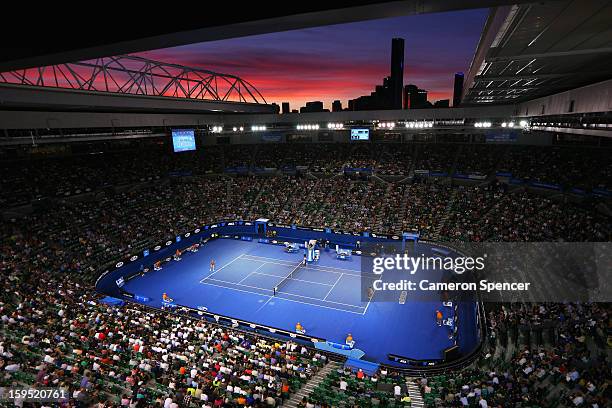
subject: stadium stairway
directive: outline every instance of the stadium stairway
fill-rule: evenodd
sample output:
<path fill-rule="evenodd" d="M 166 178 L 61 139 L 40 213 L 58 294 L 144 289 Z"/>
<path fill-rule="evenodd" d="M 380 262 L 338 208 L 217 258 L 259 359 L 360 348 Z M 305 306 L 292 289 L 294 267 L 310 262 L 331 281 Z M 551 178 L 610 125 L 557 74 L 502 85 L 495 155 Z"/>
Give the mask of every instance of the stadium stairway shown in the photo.
<path fill-rule="evenodd" d="M 458 162 L 459 162 L 459 158 L 462 152 L 463 148 L 464 147 L 460 145 L 456 150 L 452 160 L 452 162 L 451 166 L 449 170 L 449 178 L 452 182 L 452 178 L 456 171 Z"/>
<path fill-rule="evenodd" d="M 372 174 L 371 178 L 376 181 L 386 185 L 390 184 L 389 181 L 386 180 L 375 174 Z"/>
<path fill-rule="evenodd" d="M 411 408 L 425 408 L 425 403 L 420 390 L 416 383 L 417 379 L 415 378 L 407 378 L 406 386 L 411 400 Z"/>
<path fill-rule="evenodd" d="M 318 371 L 316 375 L 311 378 L 308 382 L 295 393 L 290 396 L 290 398 L 281 405 L 282 407 L 297 408 L 299 403 L 301 402 L 304 397 L 308 397 L 313 391 L 315 387 L 321 383 L 326 377 L 329 373 L 342 367 L 342 364 L 332 361 L 330 361 L 322 368 Z"/>
<path fill-rule="evenodd" d="M 438 223 L 434 226 L 433 233 L 430 237 L 434 240 L 439 240 L 442 230 L 448 221 L 450 217 L 452 211 L 458 194 L 457 189 L 453 189 L 451 193 L 446 207 L 443 214 L 440 219 Z"/>

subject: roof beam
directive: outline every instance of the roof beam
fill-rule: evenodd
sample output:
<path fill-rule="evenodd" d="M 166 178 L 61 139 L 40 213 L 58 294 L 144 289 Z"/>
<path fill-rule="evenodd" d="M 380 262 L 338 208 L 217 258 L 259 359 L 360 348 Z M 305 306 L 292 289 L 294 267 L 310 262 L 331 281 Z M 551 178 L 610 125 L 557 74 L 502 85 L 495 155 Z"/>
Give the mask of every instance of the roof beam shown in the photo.
<path fill-rule="evenodd" d="M 563 77 L 568 75 L 572 75 L 572 73 L 559 73 L 557 74 L 534 74 L 516 75 L 498 76 L 490 75 L 480 76 L 476 76 L 474 80 L 476 82 L 504 81 L 538 79 L 543 79 L 556 78 Z"/>
<path fill-rule="evenodd" d="M 533 54 L 522 54 L 506 56 L 488 57 L 484 58 L 488 62 L 496 62 L 512 60 L 519 60 L 543 58 L 547 58 L 568 57 L 585 55 L 602 54 L 612 54 L 612 47 L 603 47 L 605 48 L 587 49 L 566 51 L 550 52 L 541 53 Z"/>
<path fill-rule="evenodd" d="M 28 14 L 28 24 L 36 29 L 37 36 L 15 35 L 14 28 L 5 24 L 0 26 L 0 47 L 0 71 L 5 71 L 93 59 L 108 56 L 134 53 L 155 49 L 179 46 L 189 44 L 321 26 L 401 16 L 490 7 L 529 2 L 534 0 L 338 0 L 320 4 L 313 2 L 281 2 L 272 7 L 262 7 L 256 2 L 245 2 L 238 7 L 228 8 L 226 4 L 218 4 L 218 11 L 207 2 L 193 6 L 188 13 L 183 13 L 180 18 L 166 20 L 161 24 L 152 24 L 147 18 L 132 19 L 129 24 L 114 24 L 110 30 L 109 21 L 116 19 L 117 10 L 97 10 L 81 21 L 58 10 L 55 15 L 47 13 L 38 21 Z M 58 27 L 70 27 L 59 31 Z"/>
<path fill-rule="evenodd" d="M 520 91 L 529 90 L 540 89 L 540 87 L 490 87 L 488 88 L 470 88 L 469 92 L 479 92 L 500 91 L 513 91 L 522 90 Z"/>

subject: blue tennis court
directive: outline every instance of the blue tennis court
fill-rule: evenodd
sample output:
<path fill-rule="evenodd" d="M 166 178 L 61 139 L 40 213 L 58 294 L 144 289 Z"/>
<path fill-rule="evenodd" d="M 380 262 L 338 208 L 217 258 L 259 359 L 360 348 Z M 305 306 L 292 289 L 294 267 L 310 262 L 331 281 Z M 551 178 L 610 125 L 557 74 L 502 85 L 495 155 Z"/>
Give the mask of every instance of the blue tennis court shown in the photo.
<path fill-rule="evenodd" d="M 439 359 L 452 342 L 448 337 L 448 331 L 436 326 L 434 317 L 435 311 L 442 308 L 441 302 L 409 301 L 403 304 L 399 302 L 362 302 L 362 280 L 374 279 L 374 275 L 362 276 L 359 255 L 343 260 L 338 259 L 334 250 L 322 250 L 319 262 L 295 269 L 303 260 L 303 253 L 286 253 L 282 246 L 232 239 L 216 239 L 208 242 L 195 253 L 184 253 L 182 260 L 165 263 L 162 270 L 149 272 L 125 283 L 125 290 L 151 299 L 149 304 L 155 307 L 162 307 L 161 296 L 165 291 L 177 304 L 194 308 L 205 307 L 210 312 L 276 328 L 293 331 L 297 322 L 301 323 L 307 334 L 342 344 L 349 332 L 356 341 L 355 347 L 365 353 L 363 358 L 371 361 L 390 363 L 387 357 L 389 353 L 421 359 Z M 210 260 L 215 259 L 216 270 L 210 271 Z"/>
<path fill-rule="evenodd" d="M 247 254 L 241 254 L 200 281 L 203 284 L 232 289 L 249 293 L 271 296 L 284 300 L 363 315 L 367 310 L 369 302 L 365 303 L 361 301 L 361 275 L 359 270 L 327 266 L 311 265 L 301 266 L 300 262 L 296 263 L 286 260 Z M 275 296 L 273 288 L 277 288 Z M 370 280 L 375 280 L 373 275 Z"/>

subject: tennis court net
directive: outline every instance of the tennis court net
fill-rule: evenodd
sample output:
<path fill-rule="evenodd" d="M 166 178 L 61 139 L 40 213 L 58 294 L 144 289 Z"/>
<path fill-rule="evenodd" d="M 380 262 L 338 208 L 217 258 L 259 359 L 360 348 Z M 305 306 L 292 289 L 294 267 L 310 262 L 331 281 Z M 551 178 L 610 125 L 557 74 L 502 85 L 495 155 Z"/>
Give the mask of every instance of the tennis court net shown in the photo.
<path fill-rule="evenodd" d="M 288 281 L 292 280 L 296 274 L 302 266 L 303 266 L 301 261 L 290 273 L 286 276 L 273 288 L 273 292 L 274 296 L 276 296 L 281 288 L 288 283 Z"/>

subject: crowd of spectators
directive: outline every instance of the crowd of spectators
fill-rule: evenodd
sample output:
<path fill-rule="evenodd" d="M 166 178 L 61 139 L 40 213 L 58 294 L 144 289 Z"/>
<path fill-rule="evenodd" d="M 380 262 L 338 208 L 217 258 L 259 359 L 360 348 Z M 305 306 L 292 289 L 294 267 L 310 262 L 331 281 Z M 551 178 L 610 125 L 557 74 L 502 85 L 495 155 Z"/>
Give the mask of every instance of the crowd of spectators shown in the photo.
<path fill-rule="evenodd" d="M 441 173 L 449 173 L 454 162 L 461 145 L 453 144 L 422 144 L 417 147 L 418 149 L 417 158 L 415 164 L 415 169 Z"/>
<path fill-rule="evenodd" d="M 609 189 L 612 185 L 612 154 L 606 149 L 571 147 L 515 146 L 503 152 L 503 156 L 498 166 L 498 171 L 510 173 L 514 179 L 559 185 L 565 189 L 577 188 L 587 190 L 594 188 Z"/>
<path fill-rule="evenodd" d="M 610 385 L 610 363 L 607 355 L 609 346 L 608 333 L 610 321 L 610 309 L 608 304 L 545 303 L 533 304 L 507 304 L 499 306 L 489 312 L 488 321 L 490 335 L 488 353 L 481 363 L 453 375 L 441 375 L 417 380 L 429 407 L 468 406 L 481 407 L 585 407 L 602 408 L 608 406 L 612 400 Z"/>
<path fill-rule="evenodd" d="M 346 168 L 368 169 L 382 177 L 410 175 L 412 171 L 449 172 L 486 178 L 497 173 L 510 174 L 513 179 L 559 185 L 565 189 L 580 189 L 586 191 L 612 188 L 612 155 L 608 149 L 529 146 L 509 146 L 457 143 L 381 143 L 359 144 L 333 143 L 269 143 L 249 145 L 206 145 L 196 151 L 170 155 L 171 145 L 161 140 L 154 139 L 143 142 L 121 142 L 121 148 L 94 144 L 71 153 L 67 146 L 50 157 L 40 154 L 15 157 L 9 155 L 0 164 L 0 187 L 3 192 L 0 203 L 4 207 L 15 206 L 46 197 L 63 197 L 117 185 L 151 181 L 177 174 L 203 174 L 222 173 L 231 169 L 244 173 L 266 168 L 280 170 L 293 175 L 297 169 L 320 175 L 334 176 Z"/>
<path fill-rule="evenodd" d="M 501 155 L 504 151 L 504 147 L 500 146 L 474 145 L 462 145 L 457 158 L 455 172 L 456 173 L 468 175 L 477 175 L 485 177 L 492 174 L 496 167 Z"/>
<path fill-rule="evenodd" d="M 23 252 L 4 252 L 2 259 L 3 272 L 7 283 L 0 294 L 0 317 L 2 321 L 0 350 L 0 386 L 32 385 L 66 389 L 72 402 L 63 406 L 92 407 L 273 407 L 278 406 L 326 363 L 326 357 L 293 342 L 281 342 L 210 324 L 186 316 L 162 314 L 137 306 L 113 307 L 102 304 L 84 280 L 53 271 L 44 257 L 29 263 L 23 261 Z"/>
<path fill-rule="evenodd" d="M 113 307 L 102 304 L 91 287 L 104 265 L 204 224 L 225 220 L 267 218 L 279 223 L 389 233 L 418 230 L 424 238 L 475 241 L 611 241 L 612 221 L 592 203 L 572 203 L 495 182 L 464 186 L 422 178 L 392 182 L 375 178 L 359 182 L 336 174 L 345 166 L 377 166 L 390 174 L 407 175 L 411 167 L 449 171 L 455 161 L 461 171 L 492 171 L 490 161 L 481 166 L 459 165 L 487 152 L 458 153 L 452 145 L 425 145 L 396 148 L 385 144 L 372 151 L 358 145 L 344 145 L 346 156 L 338 155 L 335 145 L 291 149 L 286 145 L 276 154 L 270 145 L 259 145 L 256 149 L 214 146 L 197 152 L 172 155 L 154 144 L 138 151 L 2 162 L 0 203 L 4 209 L 17 202 L 15 198 L 55 197 L 25 216 L 0 222 L 0 267 L 6 283 L 0 293 L 0 385 L 31 384 L 68 387 L 76 406 L 163 406 L 277 406 L 326 363 L 325 357 L 292 342 L 279 342 L 181 316 L 164 316 L 137 306 Z M 446 406 L 465 405 L 495 406 L 540 405 L 550 398 L 543 391 L 552 383 L 559 393 L 551 399 L 564 406 L 607 406 L 609 367 L 600 355 L 610 323 L 607 306 L 565 304 L 495 311 L 489 318 L 498 343 L 504 338 L 502 328 L 515 322 L 530 327 L 543 318 L 557 322 L 554 344 L 526 345 L 504 361 L 492 358 L 487 370 L 478 367 L 459 373 L 454 377 L 421 379 L 420 385 L 430 405 Z M 302 164 L 330 176 L 231 177 L 220 174 L 228 165 L 295 166 Z M 328 379 L 331 386 L 342 388 L 342 380 L 352 385 L 344 390 L 358 406 L 364 398 L 381 400 L 365 383 L 389 377 L 381 372 L 374 378 L 347 381 L 357 374 L 341 373 Z M 554 153 L 548 159 L 525 161 L 530 170 L 560 160 Z M 406 403 L 400 377 L 389 380 L 400 388 L 399 402 Z M 64 191 L 90 193 L 69 197 Z M 500 147 L 492 157 L 505 153 Z"/>

